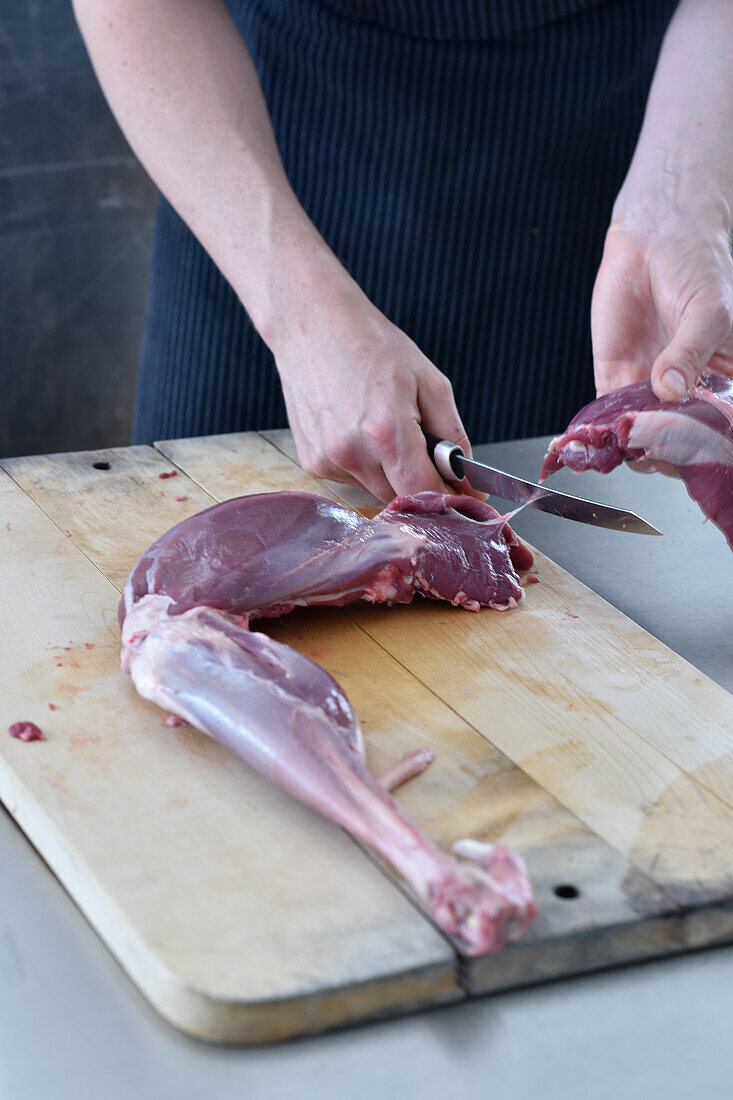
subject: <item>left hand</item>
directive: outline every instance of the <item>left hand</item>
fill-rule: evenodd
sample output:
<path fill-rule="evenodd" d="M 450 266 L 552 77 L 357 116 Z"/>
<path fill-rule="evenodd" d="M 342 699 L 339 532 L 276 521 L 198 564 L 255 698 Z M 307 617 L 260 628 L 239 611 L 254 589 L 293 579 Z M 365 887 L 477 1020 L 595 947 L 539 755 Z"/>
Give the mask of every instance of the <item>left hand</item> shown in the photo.
<path fill-rule="evenodd" d="M 733 263 L 724 224 L 706 213 L 686 215 L 679 211 L 662 210 L 649 216 L 655 201 L 645 204 L 644 214 L 636 219 L 627 212 L 610 226 L 593 293 L 591 319 L 596 389 L 599 396 L 628 384 L 650 378 L 655 395 L 666 402 L 686 397 L 706 367 L 733 377 Z"/>

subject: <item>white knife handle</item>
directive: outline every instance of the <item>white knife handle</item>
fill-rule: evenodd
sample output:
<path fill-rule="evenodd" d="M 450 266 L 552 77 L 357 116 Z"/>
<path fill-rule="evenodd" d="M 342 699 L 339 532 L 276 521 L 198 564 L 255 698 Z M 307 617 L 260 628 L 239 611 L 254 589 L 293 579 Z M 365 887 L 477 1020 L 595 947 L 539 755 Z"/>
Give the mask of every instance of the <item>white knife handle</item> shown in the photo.
<path fill-rule="evenodd" d="M 461 447 L 446 440 L 436 440 L 435 445 L 431 446 L 434 436 L 428 439 L 428 449 L 436 467 L 443 478 L 450 481 L 461 481 L 464 477 L 462 464 L 460 460 L 465 457 L 464 453 Z"/>

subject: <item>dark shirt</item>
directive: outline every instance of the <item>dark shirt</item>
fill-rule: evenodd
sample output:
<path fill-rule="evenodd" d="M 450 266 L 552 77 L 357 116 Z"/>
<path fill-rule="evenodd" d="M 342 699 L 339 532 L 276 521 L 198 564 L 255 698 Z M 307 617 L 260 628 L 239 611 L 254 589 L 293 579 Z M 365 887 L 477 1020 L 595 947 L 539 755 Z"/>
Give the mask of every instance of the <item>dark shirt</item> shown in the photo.
<path fill-rule="evenodd" d="M 632 156 L 662 37 L 678 0 L 237 0 L 228 7 L 257 67 L 287 174 L 307 214 L 371 300 L 411 337 L 453 384 L 460 413 L 474 443 L 558 431 L 594 392 L 589 315 L 592 288 L 612 207 Z M 272 356 L 250 324 L 244 309 L 196 240 L 165 201 L 161 202 L 152 260 L 135 429 L 136 441 L 285 425 L 285 412 Z"/>

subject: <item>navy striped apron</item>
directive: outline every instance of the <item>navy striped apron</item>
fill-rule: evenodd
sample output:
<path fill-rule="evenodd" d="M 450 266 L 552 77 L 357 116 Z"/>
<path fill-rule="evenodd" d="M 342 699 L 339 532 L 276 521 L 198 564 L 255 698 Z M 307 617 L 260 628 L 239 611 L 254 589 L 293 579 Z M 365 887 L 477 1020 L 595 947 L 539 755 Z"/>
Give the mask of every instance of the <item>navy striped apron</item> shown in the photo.
<path fill-rule="evenodd" d="M 286 171 L 300 201 L 321 234 L 371 300 L 450 378 L 469 437 L 476 443 L 558 431 L 593 393 L 589 313 L 591 293 L 613 202 L 632 155 L 663 33 L 678 0 L 230 0 L 228 7 L 257 67 Z M 134 428 L 135 442 L 286 425 L 285 409 L 272 355 L 254 330 L 234 293 L 171 206 L 161 198 L 153 248 Z"/>

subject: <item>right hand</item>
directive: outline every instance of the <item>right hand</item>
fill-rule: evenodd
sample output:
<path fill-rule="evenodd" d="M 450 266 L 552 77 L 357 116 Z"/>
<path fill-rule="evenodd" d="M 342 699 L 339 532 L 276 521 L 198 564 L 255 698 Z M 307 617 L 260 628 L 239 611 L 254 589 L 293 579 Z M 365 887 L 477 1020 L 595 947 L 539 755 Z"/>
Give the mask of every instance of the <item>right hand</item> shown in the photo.
<path fill-rule="evenodd" d="M 447 487 L 429 457 L 420 424 L 435 435 L 458 444 L 470 457 L 471 447 L 459 415 L 450 382 L 397 326 L 384 317 L 351 280 L 331 297 L 327 306 L 316 303 L 311 311 L 300 315 L 273 347 L 299 460 L 304 470 L 312 476 L 362 486 L 383 501 L 424 490 L 472 492 L 467 482 Z"/>

